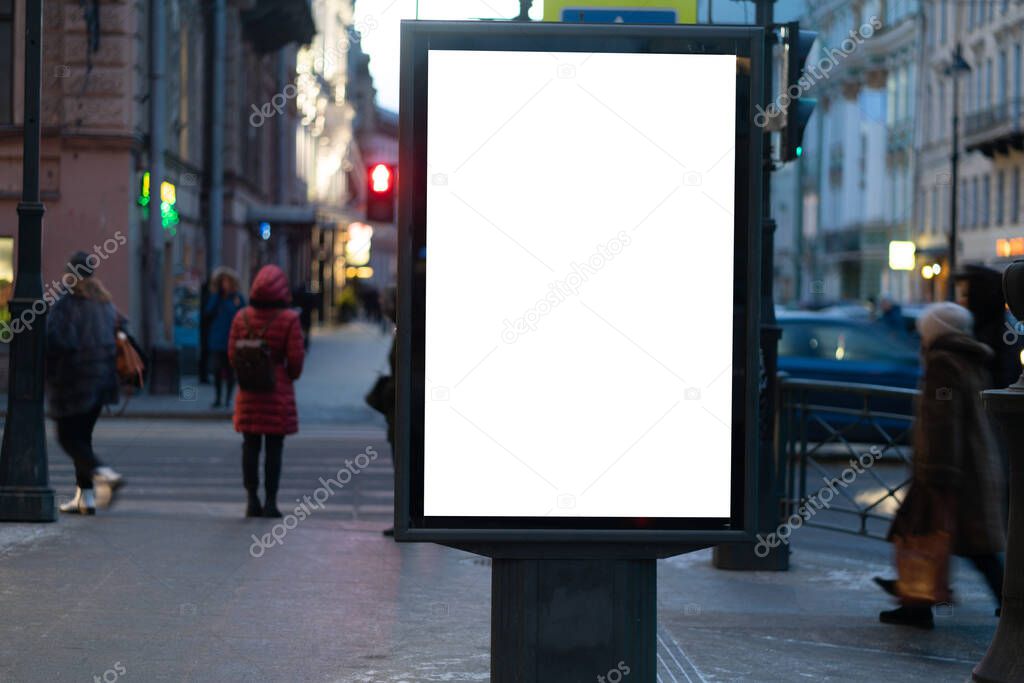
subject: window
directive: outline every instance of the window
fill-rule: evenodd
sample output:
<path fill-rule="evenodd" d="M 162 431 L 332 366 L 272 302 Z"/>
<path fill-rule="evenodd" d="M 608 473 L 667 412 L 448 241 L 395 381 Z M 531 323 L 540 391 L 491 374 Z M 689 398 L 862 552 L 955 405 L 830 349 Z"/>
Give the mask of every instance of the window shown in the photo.
<path fill-rule="evenodd" d="M 949 207 L 944 203 L 950 200 L 952 193 L 951 189 L 949 190 L 940 187 L 940 204 L 942 216 L 940 223 L 944 232 L 948 233 L 950 229 L 951 212 Z"/>
<path fill-rule="evenodd" d="M 938 233 L 940 224 L 939 207 L 940 204 L 939 199 L 940 187 L 937 186 L 933 188 L 931 195 L 931 212 L 929 229 L 929 233 L 934 234 Z"/>
<path fill-rule="evenodd" d="M 996 177 L 996 190 L 995 225 L 1002 225 L 1004 220 L 1005 182 L 1005 171 L 999 170 Z"/>
<path fill-rule="evenodd" d="M 886 82 L 887 98 L 886 96 L 887 113 L 887 123 L 891 128 L 895 124 L 897 117 L 896 107 L 897 99 L 896 95 L 897 91 L 897 76 L 895 72 L 890 71 Z"/>
<path fill-rule="evenodd" d="M 977 70 L 971 70 L 967 76 L 968 84 L 968 89 L 970 100 L 968 108 L 970 112 L 976 112 L 980 107 L 980 84 L 981 80 Z"/>
<path fill-rule="evenodd" d="M 1012 175 L 1010 201 L 1010 218 L 1011 222 L 1016 223 L 1020 220 L 1020 185 L 1021 179 L 1020 166 L 1014 168 Z"/>
<path fill-rule="evenodd" d="M 973 30 L 975 21 L 976 0 L 968 0 L 968 31 Z"/>
<path fill-rule="evenodd" d="M 2 236 L 0 239 L 0 283 L 6 282 L 7 286 L 14 281 L 14 237 Z"/>
<path fill-rule="evenodd" d="M 13 76 L 14 62 L 13 0 L 0 0 L 0 124 L 13 124 Z"/>
<path fill-rule="evenodd" d="M 936 14 L 927 21 L 926 38 L 926 44 L 930 47 L 935 46 L 937 23 L 938 20 L 937 11 Z"/>
<path fill-rule="evenodd" d="M 948 0 L 941 0 L 940 8 L 940 42 L 944 44 L 947 40 L 947 30 Z"/>
<path fill-rule="evenodd" d="M 976 176 L 972 181 L 971 198 L 970 202 L 971 204 L 971 227 L 976 227 L 979 225 L 980 215 L 980 195 L 979 180 Z"/>
<path fill-rule="evenodd" d="M 1017 44 L 1014 48 L 1014 70 L 1015 76 L 1014 80 L 1013 103 L 1013 110 L 1012 114 L 1016 120 L 1019 115 L 1022 96 L 1021 90 L 1022 86 L 1022 79 L 1024 79 L 1024 72 L 1022 72 L 1022 44 Z"/>
<path fill-rule="evenodd" d="M 925 112 L 927 112 L 924 118 L 924 140 L 926 143 L 931 142 L 934 138 L 933 114 L 938 108 L 933 101 L 933 92 L 930 83 L 926 86 L 925 99 Z"/>
<path fill-rule="evenodd" d="M 933 115 L 938 117 L 939 122 L 937 128 L 938 133 L 937 138 L 944 138 L 946 134 L 947 118 L 943 113 L 946 109 L 946 89 L 944 81 L 940 81 L 938 85 L 938 100 L 937 105 L 933 111 Z"/>
<path fill-rule="evenodd" d="M 998 63 L 998 71 L 996 89 L 996 103 L 1001 106 L 1006 102 L 1007 96 L 1007 73 L 1008 63 L 1006 50 L 1002 50 L 999 54 Z"/>
<path fill-rule="evenodd" d="M 966 228 L 969 224 L 969 203 L 968 190 L 970 186 L 967 181 L 962 181 L 959 193 L 958 202 L 958 228 Z"/>
<path fill-rule="evenodd" d="M 987 59 L 985 65 L 985 76 L 982 110 L 986 110 L 990 108 L 992 103 L 992 84 L 993 78 L 992 59 Z"/>
<path fill-rule="evenodd" d="M 990 208 L 991 196 L 990 192 L 991 188 L 991 176 L 987 174 L 982 179 L 982 194 L 981 199 L 980 226 L 985 227 L 990 225 Z"/>

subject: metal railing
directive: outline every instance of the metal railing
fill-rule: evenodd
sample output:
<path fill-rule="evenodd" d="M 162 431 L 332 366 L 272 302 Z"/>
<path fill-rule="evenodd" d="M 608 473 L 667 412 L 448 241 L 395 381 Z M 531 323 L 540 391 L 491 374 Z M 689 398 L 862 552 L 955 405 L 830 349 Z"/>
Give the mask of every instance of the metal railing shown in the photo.
<path fill-rule="evenodd" d="M 984 134 L 995 128 L 1006 125 L 1014 131 L 1020 131 L 1022 123 L 1022 112 L 1024 112 L 1024 100 L 1016 99 L 1010 99 L 996 104 L 986 109 L 977 111 L 967 115 L 964 128 L 966 136 L 971 136 Z"/>
<path fill-rule="evenodd" d="M 804 525 L 884 539 L 893 515 L 904 497 L 910 481 L 912 455 L 910 443 L 913 424 L 913 403 L 918 390 L 873 385 L 796 379 L 782 376 L 779 383 L 780 398 L 778 433 L 779 472 L 783 474 L 783 520 L 799 515 Z"/>

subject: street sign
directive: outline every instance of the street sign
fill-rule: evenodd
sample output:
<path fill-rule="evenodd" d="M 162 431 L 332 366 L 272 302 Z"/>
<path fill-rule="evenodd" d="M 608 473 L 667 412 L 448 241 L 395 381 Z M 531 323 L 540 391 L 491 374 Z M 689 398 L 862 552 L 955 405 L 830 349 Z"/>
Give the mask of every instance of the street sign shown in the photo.
<path fill-rule="evenodd" d="M 543 21 L 582 23 L 669 24 L 697 24 L 697 0 L 545 0 Z"/>
<path fill-rule="evenodd" d="M 710 544 L 751 538 L 757 410 L 761 149 L 753 105 L 761 101 L 761 28 L 403 22 L 399 225 L 399 276 L 396 539 L 457 543 L 554 540 L 600 542 Z"/>

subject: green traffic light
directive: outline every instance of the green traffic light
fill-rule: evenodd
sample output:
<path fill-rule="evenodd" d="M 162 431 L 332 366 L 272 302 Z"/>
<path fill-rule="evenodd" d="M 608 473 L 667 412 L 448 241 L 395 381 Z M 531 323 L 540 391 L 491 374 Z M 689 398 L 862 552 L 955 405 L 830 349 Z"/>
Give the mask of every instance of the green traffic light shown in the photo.
<path fill-rule="evenodd" d="M 796 151 L 796 155 L 798 158 L 802 156 L 802 146 L 797 146 Z"/>

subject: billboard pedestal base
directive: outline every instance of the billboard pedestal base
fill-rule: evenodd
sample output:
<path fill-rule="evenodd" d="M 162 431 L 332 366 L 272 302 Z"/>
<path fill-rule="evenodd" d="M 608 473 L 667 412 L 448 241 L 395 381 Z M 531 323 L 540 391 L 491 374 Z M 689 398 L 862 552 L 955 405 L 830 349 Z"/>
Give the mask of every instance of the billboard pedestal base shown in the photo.
<path fill-rule="evenodd" d="M 787 571 L 789 567 L 789 550 L 787 545 L 781 545 L 772 549 L 765 557 L 760 557 L 755 551 L 757 544 L 750 542 L 725 544 L 714 547 L 712 561 L 715 568 L 729 570 L 762 571 Z"/>
<path fill-rule="evenodd" d="M 618 681 L 626 678 L 637 683 L 656 682 L 656 559 L 599 559 L 579 560 L 495 559 L 492 563 L 491 676 L 494 683 L 546 681 L 597 680 Z"/>
<path fill-rule="evenodd" d="M 46 487 L 16 487 L 0 486 L 0 521 L 7 522 L 55 522 L 57 518 L 54 491 Z"/>

